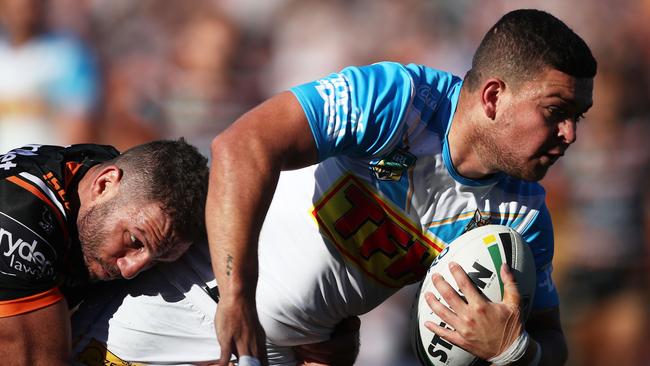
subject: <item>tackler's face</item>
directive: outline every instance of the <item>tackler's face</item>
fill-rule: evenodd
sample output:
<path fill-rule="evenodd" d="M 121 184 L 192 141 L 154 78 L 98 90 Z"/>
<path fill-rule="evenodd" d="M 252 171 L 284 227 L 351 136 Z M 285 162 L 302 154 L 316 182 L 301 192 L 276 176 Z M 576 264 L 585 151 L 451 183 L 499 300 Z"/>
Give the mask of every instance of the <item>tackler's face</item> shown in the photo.
<path fill-rule="evenodd" d="M 494 139 L 493 164 L 501 171 L 515 177 L 530 181 L 542 180 L 548 170 L 559 158 L 563 156 L 570 145 L 576 141 L 578 121 L 583 118 L 585 113 L 592 105 L 593 78 L 576 78 L 555 69 L 546 69 L 531 81 L 522 82 L 514 91 L 510 89 L 510 94 L 500 100 L 503 104 L 497 110 L 496 124 L 493 133 Z"/>
<path fill-rule="evenodd" d="M 120 204 L 118 199 L 114 199 L 100 203 L 89 209 L 79 221 L 79 236 L 85 263 L 92 280 L 107 280 L 121 278 L 129 279 L 158 262 L 172 261 L 178 259 L 189 246 L 189 242 L 180 240 L 173 232 L 171 218 L 157 203 L 140 203 Z"/>

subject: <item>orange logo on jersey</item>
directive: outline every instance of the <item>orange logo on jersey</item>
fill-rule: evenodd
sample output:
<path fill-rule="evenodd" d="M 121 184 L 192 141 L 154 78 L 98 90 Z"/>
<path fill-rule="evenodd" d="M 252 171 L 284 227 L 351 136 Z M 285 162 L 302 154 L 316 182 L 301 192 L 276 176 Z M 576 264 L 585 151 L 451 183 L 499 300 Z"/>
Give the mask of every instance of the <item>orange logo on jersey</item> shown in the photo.
<path fill-rule="evenodd" d="M 59 182 L 52 172 L 49 172 L 45 174 L 44 173 L 43 178 L 54 190 L 63 202 L 66 210 L 70 210 L 70 204 L 66 197 L 66 192 L 63 186 Z"/>
<path fill-rule="evenodd" d="M 422 279 L 436 255 L 442 250 L 444 244 L 436 240 L 426 231 L 422 231 L 419 224 L 414 224 L 397 208 L 374 192 L 369 187 L 353 176 L 347 175 L 316 204 L 312 213 L 318 223 L 321 230 L 338 248 L 348 258 L 370 276 L 385 286 L 399 288 Z"/>

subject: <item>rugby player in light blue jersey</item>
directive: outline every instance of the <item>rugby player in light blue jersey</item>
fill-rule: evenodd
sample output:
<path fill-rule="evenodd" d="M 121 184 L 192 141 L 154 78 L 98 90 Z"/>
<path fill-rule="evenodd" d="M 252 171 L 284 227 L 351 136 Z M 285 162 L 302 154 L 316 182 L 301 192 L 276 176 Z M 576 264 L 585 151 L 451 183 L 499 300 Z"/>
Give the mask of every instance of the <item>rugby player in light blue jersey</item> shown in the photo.
<path fill-rule="evenodd" d="M 511 226 L 521 233 L 533 250 L 538 271 L 538 288 L 529 322 L 522 325 L 517 304 L 508 295 L 502 304 L 456 306 L 453 314 L 441 312 L 440 304 L 432 303 L 433 310 L 455 328 L 455 332 L 434 325 L 430 329 L 485 360 L 499 356 L 528 332 L 534 340 L 527 343 L 520 361 L 554 365 L 565 363 L 567 354 L 558 311 L 558 298 L 550 277 L 554 237 L 543 189 L 537 182 L 576 139 L 576 123 L 591 106 L 596 63 L 586 43 L 562 22 L 544 11 L 522 10 L 508 13 L 489 30 L 478 49 L 465 80 L 424 66 L 380 63 L 364 67 L 353 67 L 278 95 L 247 113 L 213 141 L 211 179 L 206 214 L 213 266 L 222 296 L 216 313 L 217 333 L 223 357 L 236 349 L 240 355 L 254 355 L 264 360 L 264 333 L 270 342 L 315 342 L 327 339 L 327 332 L 345 317 L 369 311 L 403 285 L 421 280 L 438 250 L 461 234 L 473 219 Z M 309 197 L 312 208 L 287 217 L 284 241 L 268 239 L 264 230 L 273 230 L 280 221 L 270 216 L 260 234 L 281 170 L 316 165 Z M 312 234 L 295 238 L 290 232 L 302 224 L 311 220 Z"/>

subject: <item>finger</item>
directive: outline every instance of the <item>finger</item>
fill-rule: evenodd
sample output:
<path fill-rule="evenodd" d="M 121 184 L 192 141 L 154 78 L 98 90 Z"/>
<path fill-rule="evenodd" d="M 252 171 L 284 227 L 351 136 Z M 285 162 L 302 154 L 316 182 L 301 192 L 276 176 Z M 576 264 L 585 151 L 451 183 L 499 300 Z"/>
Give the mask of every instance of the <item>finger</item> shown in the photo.
<path fill-rule="evenodd" d="M 437 299 L 433 293 L 427 292 L 429 293 L 425 293 L 425 299 L 427 303 L 434 313 L 442 320 L 447 324 L 454 328 L 457 324 L 458 318 L 456 314 L 441 302 Z"/>
<path fill-rule="evenodd" d="M 475 285 L 464 270 L 458 263 L 454 262 L 449 262 L 449 269 L 457 284 L 461 293 L 464 295 L 468 302 L 474 303 L 478 303 L 485 302 L 485 299 L 481 293 L 477 289 Z"/>
<path fill-rule="evenodd" d="M 261 361 L 265 358 L 263 353 L 265 349 L 264 343 L 265 335 L 261 330 L 255 330 L 252 332 L 248 329 L 246 330 L 242 330 L 242 334 L 238 338 L 233 340 L 233 346 L 237 356 L 251 356 L 256 358 Z"/>
<path fill-rule="evenodd" d="M 441 296 L 453 311 L 457 312 L 462 311 L 467 306 L 466 302 L 462 299 L 456 290 L 439 274 L 434 274 L 432 277 L 433 284 L 440 294 Z"/>
<path fill-rule="evenodd" d="M 519 306 L 520 304 L 520 295 L 514 275 L 509 269 L 507 264 L 503 263 L 501 269 L 501 276 L 504 286 L 504 290 L 503 303 L 514 304 L 512 305 Z"/>
<path fill-rule="evenodd" d="M 452 330 L 430 321 L 426 321 L 424 324 L 428 329 L 436 334 L 445 340 L 461 347 L 464 340 L 463 340 L 461 336 L 456 332 Z"/>
<path fill-rule="evenodd" d="M 218 363 L 219 365 L 220 366 L 228 366 L 228 364 L 232 354 L 230 344 L 232 343 L 227 341 L 222 343 L 221 339 L 219 342 L 221 347 L 220 359 Z"/>

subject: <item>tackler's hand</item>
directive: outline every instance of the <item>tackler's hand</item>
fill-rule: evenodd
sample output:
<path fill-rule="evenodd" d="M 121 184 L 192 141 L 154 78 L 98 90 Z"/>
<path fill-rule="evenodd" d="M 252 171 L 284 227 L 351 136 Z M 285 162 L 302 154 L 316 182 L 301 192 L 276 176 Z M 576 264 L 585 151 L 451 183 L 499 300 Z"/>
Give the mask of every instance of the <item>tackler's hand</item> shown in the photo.
<path fill-rule="evenodd" d="M 219 304 L 215 318 L 215 326 L 217 334 L 217 338 L 220 344 L 221 350 L 220 366 L 227 366 L 230 359 L 231 354 L 235 354 L 239 356 L 251 356 L 253 361 L 259 360 L 260 364 L 266 366 L 268 363 L 266 354 L 265 339 L 265 334 L 257 315 L 255 304 L 251 301 L 233 301 L 232 299 L 222 297 Z"/>
<path fill-rule="evenodd" d="M 482 294 L 476 288 L 460 265 L 451 261 L 449 268 L 458 286 L 466 301 L 448 284 L 440 274 L 435 274 L 431 277 L 435 287 L 449 306 L 448 308 L 436 298 L 433 293 L 426 293 L 425 297 L 430 307 L 453 330 L 442 327 L 432 322 L 425 322 L 426 327 L 443 338 L 461 347 L 474 355 L 486 360 L 500 354 L 515 342 L 521 333 L 523 328 L 520 310 L 520 295 L 512 273 L 504 263 L 501 268 L 501 276 L 504 286 L 503 302 L 497 303 L 491 302 Z"/>

